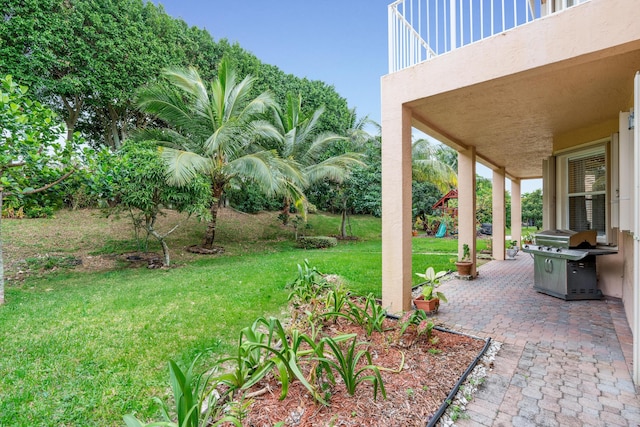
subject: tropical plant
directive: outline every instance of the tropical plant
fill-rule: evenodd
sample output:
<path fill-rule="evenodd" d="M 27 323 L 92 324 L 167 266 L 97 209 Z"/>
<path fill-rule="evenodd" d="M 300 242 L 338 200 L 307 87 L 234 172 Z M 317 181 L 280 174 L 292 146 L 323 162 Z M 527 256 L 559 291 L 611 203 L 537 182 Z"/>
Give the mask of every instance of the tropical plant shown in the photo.
<path fill-rule="evenodd" d="M 273 121 L 279 134 L 279 140 L 276 148 L 281 158 L 286 160 L 292 169 L 297 170 L 297 174 L 289 174 L 286 178 L 290 192 L 285 194 L 282 213 L 283 217 L 283 223 L 287 223 L 292 201 L 303 219 L 306 215 L 306 205 L 307 201 L 304 191 L 313 183 L 328 180 L 340 183 L 349 175 L 350 168 L 361 163 L 360 155 L 352 152 L 327 156 L 327 152 L 332 145 L 345 138 L 341 136 L 330 132 L 318 133 L 316 126 L 325 109 L 320 107 L 311 114 L 305 114 L 302 109 L 302 96 L 289 93 L 286 98 L 285 109 L 273 108 Z"/>
<path fill-rule="evenodd" d="M 375 331 L 382 332 L 384 320 L 386 319 L 386 311 L 377 301 L 371 292 L 363 299 L 359 298 L 354 302 L 350 300 L 347 301 L 347 308 L 344 313 L 336 312 L 327 313 L 327 316 L 339 316 L 344 317 L 359 325 L 364 327 L 368 337 Z"/>
<path fill-rule="evenodd" d="M 412 143 L 412 173 L 414 181 L 423 182 L 429 182 L 435 185 L 444 193 L 456 187 L 457 183 L 457 175 L 455 170 L 449 164 L 442 162 L 438 156 L 438 151 L 442 149 L 441 146 L 426 139 L 418 139 Z"/>
<path fill-rule="evenodd" d="M 343 381 L 349 395 L 354 395 L 357 387 L 361 382 L 368 381 L 374 386 L 374 399 L 377 398 L 378 388 L 385 399 L 386 393 L 379 368 L 372 364 L 372 357 L 369 351 L 364 349 L 356 351 L 356 345 L 361 346 L 366 345 L 366 343 L 361 343 L 357 344 L 357 338 L 353 337 L 349 346 L 348 344 L 345 352 L 342 348 L 340 343 L 331 337 L 325 337 L 321 342 L 324 349 L 324 345 L 328 346 L 333 357 L 324 357 L 324 350 L 318 359 L 330 380 L 335 381 L 332 370 L 337 371 Z M 359 361 L 364 357 L 367 363 L 363 365 Z"/>
<path fill-rule="evenodd" d="M 440 271 L 436 273 L 433 267 L 428 267 L 424 273 L 416 273 L 417 276 L 422 278 L 426 281 L 422 285 L 422 293 L 424 300 L 430 300 L 435 297 L 445 302 L 449 302 L 448 301 L 443 293 L 435 290 L 435 289 L 440 283 L 440 278 L 444 277 L 448 272 L 446 271 Z"/>
<path fill-rule="evenodd" d="M 297 264 L 298 274 L 296 278 L 291 282 L 287 284 L 287 288 L 291 288 L 292 290 L 288 296 L 288 300 L 290 301 L 295 298 L 295 303 L 309 303 L 311 300 L 316 299 L 323 293 L 331 287 L 323 275 L 316 267 L 310 267 L 309 260 L 305 258 L 303 265 Z"/>
<path fill-rule="evenodd" d="M 461 262 L 466 262 L 471 261 L 470 249 L 469 245 L 465 243 L 464 245 L 463 243 L 463 253 L 461 258 L 460 259 Z"/>
<path fill-rule="evenodd" d="M 219 403 L 217 395 L 214 391 L 214 387 L 210 383 L 213 374 L 194 374 L 194 367 L 202 353 L 200 353 L 192 362 L 186 371 L 182 370 L 175 361 L 169 360 L 170 379 L 177 418 L 177 422 L 172 422 L 168 406 L 158 398 L 154 399 L 160 404 L 165 421 L 148 424 L 144 424 L 131 414 L 125 415 L 124 420 L 128 427 L 160 426 L 173 427 L 192 427 L 217 426 L 226 423 L 231 423 L 237 426 L 242 426 L 238 419 L 229 415 L 224 415 L 223 407 Z"/>
<path fill-rule="evenodd" d="M 257 143 L 258 139 L 268 140 L 278 137 L 276 129 L 270 124 L 261 119 L 263 113 L 275 105 L 269 93 L 264 92 L 256 97 L 251 97 L 253 78 L 248 76 L 238 83 L 235 73 L 224 58 L 218 68 L 218 76 L 207 86 L 195 69 L 167 69 L 162 73 L 170 86 L 158 84 L 142 89 L 139 93 L 137 104 L 139 109 L 167 123 L 167 128 L 142 130 L 137 137 L 158 143 L 167 166 L 168 184 L 183 186 L 200 174 L 209 181 L 212 197 L 209 207 L 210 219 L 201 247 L 210 251 L 214 244 L 219 202 L 231 183 L 246 180 L 253 181 L 267 194 L 284 194 L 297 194 L 296 189 L 286 185 L 298 179 L 298 173 L 274 154 Z"/>

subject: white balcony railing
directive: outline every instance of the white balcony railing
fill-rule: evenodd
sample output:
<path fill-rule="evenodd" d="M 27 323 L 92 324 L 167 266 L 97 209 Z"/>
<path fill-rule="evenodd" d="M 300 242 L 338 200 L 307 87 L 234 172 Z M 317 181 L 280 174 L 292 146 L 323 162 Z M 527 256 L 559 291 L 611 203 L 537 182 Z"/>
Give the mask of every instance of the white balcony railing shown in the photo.
<path fill-rule="evenodd" d="M 389 6 L 388 20 L 389 30 L 389 73 L 394 72 L 414 65 L 455 49 L 506 31 L 539 18 L 590 0 L 397 0 Z"/>

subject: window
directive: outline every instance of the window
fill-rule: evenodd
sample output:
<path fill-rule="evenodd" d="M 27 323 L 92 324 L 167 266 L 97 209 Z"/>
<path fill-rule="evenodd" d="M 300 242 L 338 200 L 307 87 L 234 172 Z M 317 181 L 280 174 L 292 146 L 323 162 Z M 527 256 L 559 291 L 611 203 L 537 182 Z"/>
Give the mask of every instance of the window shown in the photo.
<path fill-rule="evenodd" d="M 609 235 L 609 216 L 607 200 L 608 183 L 607 150 L 608 142 L 602 142 L 579 151 L 575 150 L 559 156 L 557 164 L 558 170 L 557 192 L 558 196 L 558 228 L 576 231 L 597 230 L 598 243 L 607 244 Z"/>
<path fill-rule="evenodd" d="M 591 230 L 597 230 L 599 236 L 606 236 L 606 164 L 605 153 L 601 152 L 578 158 L 568 158 L 568 199 L 569 229 L 576 231 Z"/>

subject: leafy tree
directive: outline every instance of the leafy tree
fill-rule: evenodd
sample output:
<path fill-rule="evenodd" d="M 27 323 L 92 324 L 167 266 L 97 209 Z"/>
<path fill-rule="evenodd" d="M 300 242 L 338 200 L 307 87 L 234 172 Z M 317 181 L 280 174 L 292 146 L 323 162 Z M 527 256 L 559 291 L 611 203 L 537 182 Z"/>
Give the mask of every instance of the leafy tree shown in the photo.
<path fill-rule="evenodd" d="M 490 179 L 476 175 L 476 223 L 492 223 L 492 205 L 493 201 L 492 196 L 492 182 Z"/>
<path fill-rule="evenodd" d="M 27 195 L 39 193 L 48 190 L 71 175 L 75 171 L 74 148 L 73 143 L 60 144 L 61 127 L 56 123 L 55 112 L 26 97 L 28 87 L 18 85 L 9 75 L 0 80 L 0 122 L 3 128 L 0 134 L 0 226 L 4 200 L 11 197 L 19 200 Z M 4 302 L 4 266 L 2 260 L 2 241 L 0 228 L 0 304 Z"/>
<path fill-rule="evenodd" d="M 200 176 L 193 179 L 186 185 L 179 187 L 167 185 L 166 167 L 155 144 L 144 141 L 140 142 L 129 141 L 124 144 L 115 157 L 115 161 L 111 163 L 109 169 L 116 172 L 115 179 L 112 183 L 112 189 L 119 201 L 118 209 L 122 207 L 130 210 L 135 224 L 136 212 L 140 214 L 142 224 L 147 233 L 157 239 L 163 250 L 163 265 L 170 266 L 170 260 L 169 248 L 166 241 L 167 237 L 179 227 L 180 223 L 174 225 L 168 231 L 162 232 L 156 228 L 156 220 L 169 208 L 177 211 L 200 214 L 206 212 L 210 198 L 209 188 L 206 181 Z"/>
<path fill-rule="evenodd" d="M 326 180 L 340 183 L 348 176 L 351 167 L 360 163 L 358 154 L 351 152 L 342 153 L 328 156 L 326 155 L 332 145 L 343 139 L 342 136 L 329 132 L 318 133 L 316 128 L 325 108 L 320 108 L 314 111 L 312 115 L 305 115 L 302 111 L 302 97 L 298 95 L 288 94 L 284 110 L 274 107 L 274 124 L 280 136 L 276 149 L 281 158 L 285 160 L 296 173 L 290 176 L 288 186 L 301 196 L 296 199 L 292 199 L 290 194 L 285 195 L 283 210 L 283 221 L 286 225 L 290 209 L 290 202 L 294 202 L 297 209 L 304 216 L 306 212 L 304 191 L 312 184 Z"/>
<path fill-rule="evenodd" d="M 542 219 L 543 205 L 542 190 L 538 189 L 530 193 L 527 193 L 522 196 L 522 219 L 527 222 L 528 225 L 536 226 L 538 231 L 542 226 Z"/>
<path fill-rule="evenodd" d="M 170 85 L 153 85 L 140 91 L 138 101 L 140 110 L 156 117 L 170 126 L 162 129 L 147 129 L 140 132 L 139 138 L 156 142 L 160 146 L 163 157 L 167 164 L 168 182 L 173 185 L 184 186 L 197 176 L 204 176 L 209 183 L 212 197 L 209 205 L 210 219 L 201 247 L 206 251 L 213 250 L 219 202 L 231 184 L 243 181 L 253 181 L 267 194 L 284 194 L 283 177 L 291 175 L 293 171 L 272 152 L 256 144 L 259 138 L 268 139 L 277 137 L 277 132 L 272 125 L 260 119 L 264 113 L 274 105 L 271 96 L 265 92 L 254 98 L 250 96 L 253 78 L 248 76 L 238 83 L 235 73 L 230 67 L 226 59 L 219 64 L 218 76 L 207 87 L 195 69 L 166 69 L 163 75 Z"/>
<path fill-rule="evenodd" d="M 424 224 L 427 224 L 427 216 L 432 215 L 433 211 L 432 207 L 443 195 L 439 188 L 435 184 L 428 182 L 422 182 L 412 181 L 412 210 L 413 218 L 420 218 Z"/>

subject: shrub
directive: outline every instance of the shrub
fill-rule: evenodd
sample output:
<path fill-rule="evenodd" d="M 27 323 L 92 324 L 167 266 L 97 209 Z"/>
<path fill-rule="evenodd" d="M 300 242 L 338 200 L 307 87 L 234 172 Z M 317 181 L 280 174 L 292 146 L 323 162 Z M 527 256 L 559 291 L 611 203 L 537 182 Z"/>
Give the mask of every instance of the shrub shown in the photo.
<path fill-rule="evenodd" d="M 315 249 L 333 247 L 337 246 L 337 240 L 335 237 L 323 236 L 305 236 L 297 239 L 298 247 L 306 249 Z"/>

